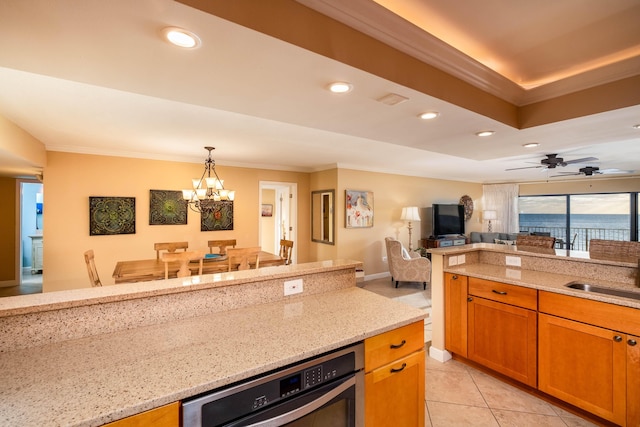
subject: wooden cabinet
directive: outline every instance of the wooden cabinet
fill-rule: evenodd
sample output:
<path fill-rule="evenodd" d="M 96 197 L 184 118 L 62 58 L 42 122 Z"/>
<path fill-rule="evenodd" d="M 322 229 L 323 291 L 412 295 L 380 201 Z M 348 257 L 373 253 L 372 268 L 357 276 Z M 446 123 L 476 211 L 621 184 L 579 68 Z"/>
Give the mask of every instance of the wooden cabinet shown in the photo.
<path fill-rule="evenodd" d="M 449 273 L 445 273 L 444 281 L 445 311 L 445 346 L 446 350 L 467 358 L 467 327 L 468 281 L 468 277 Z"/>
<path fill-rule="evenodd" d="M 424 426 L 425 361 L 424 342 L 424 323 L 421 321 L 365 340 L 365 425 L 368 427 L 397 425 L 398 426 Z"/>
<path fill-rule="evenodd" d="M 129 417 L 110 423 L 103 425 L 107 427 L 180 427 L 180 402 L 175 402 L 158 408 L 157 408 Z"/>
<path fill-rule="evenodd" d="M 467 350 L 468 358 L 487 367 L 533 387 L 537 385 L 537 294 L 537 290 L 474 278 L 469 278 L 468 329 Z"/>
<path fill-rule="evenodd" d="M 636 427 L 640 424 L 640 346 L 637 336 L 640 332 L 640 311 L 625 307 L 540 291 L 539 337 L 539 386 L 540 390 L 617 424 Z M 628 327 L 630 333 L 619 331 Z"/>

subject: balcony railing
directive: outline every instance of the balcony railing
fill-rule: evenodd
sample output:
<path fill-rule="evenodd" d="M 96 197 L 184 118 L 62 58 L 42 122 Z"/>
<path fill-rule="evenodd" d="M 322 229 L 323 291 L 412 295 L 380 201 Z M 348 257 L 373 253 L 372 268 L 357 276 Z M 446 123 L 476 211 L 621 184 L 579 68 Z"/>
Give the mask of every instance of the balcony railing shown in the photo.
<path fill-rule="evenodd" d="M 619 240 L 630 241 L 630 229 L 590 228 L 578 228 L 570 227 L 568 236 L 566 227 L 523 226 L 521 226 L 520 231 L 533 233 L 536 232 L 549 233 L 558 240 L 571 243 L 575 235 L 575 241 L 571 250 L 588 251 L 590 239 Z M 567 248 L 566 243 L 563 247 Z"/>

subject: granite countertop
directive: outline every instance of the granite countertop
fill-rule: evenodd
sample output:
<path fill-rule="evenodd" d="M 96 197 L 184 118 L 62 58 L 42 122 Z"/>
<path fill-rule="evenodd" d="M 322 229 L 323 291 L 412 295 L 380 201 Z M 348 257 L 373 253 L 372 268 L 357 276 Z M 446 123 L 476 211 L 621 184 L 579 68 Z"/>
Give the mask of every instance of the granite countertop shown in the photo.
<path fill-rule="evenodd" d="M 306 296 L 296 296 L 280 301 L 123 331 L 72 340 L 0 354 L 2 377 L 0 384 L 0 425 L 96 426 L 217 388 L 310 357 L 314 356 L 423 319 L 426 312 L 355 287 Z"/>
<path fill-rule="evenodd" d="M 478 263 L 480 264 L 466 264 L 444 268 L 445 272 L 453 273 L 511 284 L 568 295 L 640 309 L 640 300 L 607 295 L 603 294 L 572 289 L 565 286 L 569 282 L 582 279 L 573 275 L 535 271 L 497 265 Z M 583 281 L 589 284 L 628 291 L 637 292 L 640 296 L 640 289 L 628 284 L 604 280 L 583 279 Z"/>

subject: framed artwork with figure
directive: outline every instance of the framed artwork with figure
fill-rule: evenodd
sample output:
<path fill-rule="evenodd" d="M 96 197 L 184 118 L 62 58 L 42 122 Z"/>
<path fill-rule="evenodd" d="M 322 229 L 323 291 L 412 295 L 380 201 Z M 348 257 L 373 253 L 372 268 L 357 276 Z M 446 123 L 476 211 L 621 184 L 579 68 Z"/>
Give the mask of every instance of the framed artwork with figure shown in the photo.
<path fill-rule="evenodd" d="M 373 192 L 369 191 L 353 190 L 345 190 L 345 228 L 364 228 L 373 227 L 374 210 L 373 205 Z"/>

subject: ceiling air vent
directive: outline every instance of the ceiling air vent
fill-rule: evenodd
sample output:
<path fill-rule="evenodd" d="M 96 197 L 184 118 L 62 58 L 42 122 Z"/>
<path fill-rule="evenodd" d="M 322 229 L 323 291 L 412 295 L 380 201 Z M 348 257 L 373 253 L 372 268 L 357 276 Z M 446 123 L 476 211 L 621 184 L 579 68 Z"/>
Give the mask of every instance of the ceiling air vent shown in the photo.
<path fill-rule="evenodd" d="M 389 94 L 383 96 L 377 99 L 377 101 L 382 103 L 386 105 L 393 106 L 397 105 L 408 100 L 409 98 L 403 96 L 398 94 L 393 93 L 389 93 Z"/>

